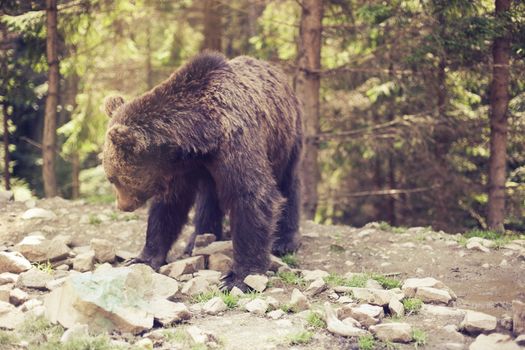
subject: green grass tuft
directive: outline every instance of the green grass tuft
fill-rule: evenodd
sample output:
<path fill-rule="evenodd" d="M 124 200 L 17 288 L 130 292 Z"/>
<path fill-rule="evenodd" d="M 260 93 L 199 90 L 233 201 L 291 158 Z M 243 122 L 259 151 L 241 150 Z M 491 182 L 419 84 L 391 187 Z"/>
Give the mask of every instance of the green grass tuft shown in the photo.
<path fill-rule="evenodd" d="M 421 310 L 423 304 L 422 300 L 421 300 L 417 298 L 407 298 L 402 301 L 405 311 L 407 315 L 416 314 Z"/>
<path fill-rule="evenodd" d="M 213 291 L 209 292 L 202 293 L 193 297 L 190 301 L 192 303 L 204 303 L 215 297 L 220 297 L 230 310 L 236 307 L 238 302 L 239 298 L 227 292 Z"/>
<path fill-rule="evenodd" d="M 53 268 L 52 264 L 48 261 L 41 263 L 36 262 L 32 264 L 35 268 L 41 271 L 46 273 L 51 274 L 53 273 Z"/>
<path fill-rule="evenodd" d="M 398 279 L 391 278 L 378 274 L 374 274 L 370 277 L 373 279 L 383 286 L 383 288 L 388 289 L 400 288 L 402 284 L 401 285 L 401 281 L 397 280 Z"/>
<path fill-rule="evenodd" d="M 278 277 L 286 284 L 300 286 L 305 286 L 306 282 L 303 277 L 302 278 L 299 274 L 292 272 L 282 272 L 277 274 L 277 278 Z"/>
<path fill-rule="evenodd" d="M 320 317 L 318 313 L 314 312 L 310 312 L 308 315 L 306 320 L 309 325 L 315 328 L 322 329 L 326 328 L 326 322 Z"/>
<path fill-rule="evenodd" d="M 358 342 L 358 346 L 360 350 L 374 350 L 375 348 L 375 340 L 373 336 L 371 335 L 365 335 L 367 336 L 363 336 L 359 337 Z"/>
<path fill-rule="evenodd" d="M 306 331 L 302 331 L 297 333 L 292 334 L 287 337 L 288 343 L 290 345 L 302 345 L 310 343 L 312 341 L 314 334 L 313 332 Z"/>
<path fill-rule="evenodd" d="M 416 350 L 419 346 L 423 346 L 426 345 L 427 339 L 427 335 L 423 330 L 417 329 L 413 329 L 412 332 L 412 337 Z"/>
<path fill-rule="evenodd" d="M 0 348 L 5 349 L 3 348 L 9 349 L 9 347 L 7 346 L 13 345 L 18 342 L 18 340 L 16 336 L 11 332 L 5 331 L 1 331 L 0 329 Z"/>
<path fill-rule="evenodd" d="M 102 220 L 95 214 L 90 214 L 89 217 L 89 224 L 94 225 L 98 225 L 102 223 Z"/>
<path fill-rule="evenodd" d="M 289 266 L 295 268 L 299 266 L 298 263 L 298 259 L 296 254 L 293 253 L 289 253 L 281 257 L 281 260 Z"/>

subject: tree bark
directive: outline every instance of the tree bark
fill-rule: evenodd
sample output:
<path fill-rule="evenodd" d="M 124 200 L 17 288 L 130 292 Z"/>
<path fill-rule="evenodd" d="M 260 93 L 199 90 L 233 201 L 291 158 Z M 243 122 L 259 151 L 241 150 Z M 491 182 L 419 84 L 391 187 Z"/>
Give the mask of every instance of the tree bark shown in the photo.
<path fill-rule="evenodd" d="M 319 72 L 321 67 L 320 60 L 321 56 L 322 34 L 323 0 L 303 0 L 298 43 L 298 63 L 299 71 L 295 81 L 295 87 L 297 95 L 302 104 L 304 115 L 304 127 L 305 143 L 302 167 L 303 189 L 303 216 L 308 219 L 313 219 L 315 215 L 318 201 L 317 187 L 320 176 L 318 165 L 318 146 L 315 136 L 320 132 L 319 115 L 319 109 L 320 77 Z"/>
<path fill-rule="evenodd" d="M 203 29 L 204 40 L 201 46 L 201 50 L 205 50 L 208 49 L 217 51 L 222 52 L 222 3 L 218 0 L 206 0 L 202 2 L 204 6 L 203 10 L 204 12 L 204 31 Z"/>
<path fill-rule="evenodd" d="M 510 74 L 509 70 L 510 54 L 510 36 L 506 29 L 502 36 L 495 38 L 493 46 L 493 78 L 490 90 L 490 151 L 488 185 L 488 212 L 487 218 L 489 229 L 500 232 L 504 232 L 505 204 L 506 161 L 507 133 L 508 129 L 507 112 L 509 101 L 509 90 Z M 496 8 L 495 12 L 496 17 L 503 18 L 509 11 L 512 0 L 495 0 Z"/>
<path fill-rule="evenodd" d="M 8 122 L 9 120 L 7 100 L 7 88 L 6 80 L 4 80 L 4 84 L 6 84 L 2 89 L 3 101 L 2 100 L 3 122 L 3 135 L 4 157 L 4 186 L 6 190 L 11 190 L 10 181 L 10 167 L 9 138 Z M 5 79 L 7 79 L 8 70 L 7 63 L 7 48 L 4 52 L 2 62 L 2 73 Z M 5 40 L 7 37 L 7 29 L 5 23 L 2 26 L 2 40 Z"/>
<path fill-rule="evenodd" d="M 43 139 L 43 179 L 45 196 L 49 198 L 58 195 L 55 168 L 56 131 L 58 98 L 59 78 L 59 64 L 57 52 L 57 0 L 46 0 L 46 19 L 47 37 L 46 44 L 47 62 L 49 67 L 48 74 L 48 91 L 46 100 Z"/>

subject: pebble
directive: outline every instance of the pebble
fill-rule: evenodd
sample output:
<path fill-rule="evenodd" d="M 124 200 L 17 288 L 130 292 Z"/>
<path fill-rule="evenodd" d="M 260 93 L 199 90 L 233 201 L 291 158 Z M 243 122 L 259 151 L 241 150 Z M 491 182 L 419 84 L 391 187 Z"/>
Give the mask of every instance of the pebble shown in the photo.
<path fill-rule="evenodd" d="M 245 308 L 248 312 L 258 315 L 264 315 L 268 309 L 268 303 L 264 300 L 260 298 L 256 298 L 246 303 Z"/>
<path fill-rule="evenodd" d="M 437 303 L 448 304 L 452 299 L 448 291 L 440 289 L 428 287 L 419 287 L 416 292 L 415 297 L 420 299 L 426 303 Z"/>
<path fill-rule="evenodd" d="M 268 277 L 264 275 L 253 274 L 245 277 L 243 281 L 245 284 L 254 290 L 259 292 L 263 292 L 266 288 L 268 283 Z"/>

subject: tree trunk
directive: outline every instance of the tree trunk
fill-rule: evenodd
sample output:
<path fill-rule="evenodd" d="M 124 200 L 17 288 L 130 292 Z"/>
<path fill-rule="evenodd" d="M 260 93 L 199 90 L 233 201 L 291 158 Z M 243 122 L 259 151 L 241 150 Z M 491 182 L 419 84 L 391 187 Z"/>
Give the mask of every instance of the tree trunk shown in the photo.
<path fill-rule="evenodd" d="M 204 12 L 204 31 L 203 29 L 204 40 L 201 46 L 201 50 L 209 49 L 221 52 L 222 50 L 222 6 L 220 0 L 206 0 L 202 2 L 204 6 L 203 10 Z"/>
<path fill-rule="evenodd" d="M 7 93 L 7 84 L 4 79 L 4 84 L 6 84 L 2 89 L 3 100 L 2 104 L 3 118 L 3 135 L 4 157 L 4 185 L 6 190 L 11 190 L 10 181 L 10 166 L 9 139 L 8 120 L 9 122 L 8 108 L 6 95 Z M 8 70 L 7 63 L 7 48 L 4 52 L 2 62 L 2 73 L 5 79 L 7 79 Z M 5 40 L 7 37 L 7 29 L 5 23 L 2 26 L 2 40 Z"/>
<path fill-rule="evenodd" d="M 80 183 L 79 179 L 80 167 L 80 161 L 78 152 L 76 152 L 71 155 L 72 173 L 72 199 L 78 199 L 80 196 Z"/>
<path fill-rule="evenodd" d="M 490 151 L 488 185 L 488 223 L 489 229 L 500 232 L 504 232 L 505 204 L 506 160 L 507 134 L 508 127 L 507 116 L 507 112 L 509 101 L 509 88 L 510 74 L 509 70 L 510 52 L 510 37 L 506 29 L 503 36 L 495 38 L 493 48 L 493 78 L 490 90 Z M 510 11 L 511 0 L 496 0 L 496 17 L 503 19 L 505 15 Z"/>
<path fill-rule="evenodd" d="M 303 189 L 303 213 L 305 218 L 310 219 L 314 218 L 318 201 L 317 186 L 320 176 L 318 165 L 318 145 L 315 136 L 320 132 L 319 115 L 319 102 L 320 78 L 319 71 L 321 67 L 320 58 L 322 39 L 323 0 L 303 0 L 298 47 L 298 61 L 299 71 L 295 83 L 296 92 L 303 106 L 304 118 L 305 149 L 302 167 Z"/>
<path fill-rule="evenodd" d="M 46 0 L 46 17 L 47 39 L 46 44 L 47 62 L 49 67 L 48 76 L 48 91 L 46 100 L 44 126 L 43 141 L 43 176 L 45 197 L 53 197 L 57 195 L 57 188 L 55 168 L 56 131 L 58 96 L 59 78 L 59 63 L 57 53 L 57 4 L 56 0 Z"/>

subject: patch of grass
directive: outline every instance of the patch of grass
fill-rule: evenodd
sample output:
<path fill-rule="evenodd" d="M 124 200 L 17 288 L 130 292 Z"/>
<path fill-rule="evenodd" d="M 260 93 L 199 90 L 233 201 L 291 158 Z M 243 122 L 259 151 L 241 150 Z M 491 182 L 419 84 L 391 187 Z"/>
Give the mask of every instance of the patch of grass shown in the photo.
<path fill-rule="evenodd" d="M 423 330 L 414 328 L 412 331 L 412 336 L 414 343 L 414 345 L 416 349 L 420 346 L 422 346 L 426 345 L 427 339 L 427 334 Z"/>
<path fill-rule="evenodd" d="M 405 227 L 395 227 L 390 225 L 389 223 L 382 221 L 383 222 L 379 222 L 379 224 L 378 228 L 383 231 L 386 231 L 401 234 L 399 233 L 403 233 L 407 231 L 407 228 Z"/>
<path fill-rule="evenodd" d="M 405 311 L 407 315 L 416 314 L 421 310 L 423 304 L 422 300 L 421 300 L 417 298 L 407 298 L 402 301 Z"/>
<path fill-rule="evenodd" d="M 400 288 L 402 284 L 400 283 L 402 282 L 396 279 L 387 277 L 383 275 L 378 274 L 374 274 L 370 277 L 373 279 L 383 286 L 383 288 L 388 289 Z"/>
<path fill-rule="evenodd" d="M 127 222 L 130 221 L 137 220 L 139 219 L 139 215 L 135 214 L 127 214 L 123 216 L 123 220 Z"/>
<path fill-rule="evenodd" d="M 286 313 L 296 313 L 298 311 L 297 308 L 287 303 L 286 304 L 282 304 L 280 307 L 280 309 Z"/>
<path fill-rule="evenodd" d="M 38 343 L 47 341 L 53 339 L 58 339 L 63 334 L 64 330 L 60 325 L 54 325 L 47 320 L 43 317 L 29 317 L 19 326 L 18 330 L 23 337 L 29 338 L 31 343 Z"/>
<path fill-rule="evenodd" d="M 324 278 L 324 281 L 332 287 L 336 286 L 357 287 L 365 287 L 366 282 L 370 277 L 366 274 L 356 274 L 350 278 L 346 278 L 333 273 L 328 276 Z"/>
<path fill-rule="evenodd" d="M 53 273 L 53 268 L 52 264 L 48 261 L 41 263 L 36 262 L 32 264 L 35 268 L 41 271 L 46 273 L 51 274 Z"/>
<path fill-rule="evenodd" d="M 288 343 L 290 345 L 304 345 L 310 343 L 313 338 L 314 334 L 313 332 L 306 331 L 302 331 L 297 333 L 292 334 L 287 337 Z"/>
<path fill-rule="evenodd" d="M 309 325 L 315 328 L 322 329 L 326 328 L 326 322 L 320 317 L 318 313 L 314 312 L 310 312 L 308 315 L 306 320 Z"/>
<path fill-rule="evenodd" d="M 89 224 L 94 225 L 98 225 L 102 223 L 102 220 L 97 216 L 99 215 L 94 214 L 90 214 L 89 217 Z"/>
<path fill-rule="evenodd" d="M 11 332 L 4 331 L 0 331 L 0 348 L 7 348 L 7 346 L 12 345 L 18 342 L 18 340 L 16 336 Z"/>
<path fill-rule="evenodd" d="M 119 214 L 116 212 L 111 212 L 113 213 L 109 214 L 109 217 L 111 221 L 118 221 L 119 219 Z"/>
<path fill-rule="evenodd" d="M 298 263 L 298 259 L 296 254 L 294 253 L 288 253 L 281 257 L 281 260 L 289 266 L 295 268 L 299 266 Z"/>
<path fill-rule="evenodd" d="M 467 239 L 474 237 L 477 237 L 491 240 L 495 240 L 500 239 L 503 235 L 498 233 L 494 231 L 474 229 L 464 233 L 463 236 Z"/>
<path fill-rule="evenodd" d="M 193 297 L 190 301 L 192 303 L 204 303 L 210 300 L 215 297 L 220 297 L 230 310 L 236 307 L 238 302 L 238 297 L 231 295 L 229 292 L 211 291 L 209 292 L 202 293 Z"/>
<path fill-rule="evenodd" d="M 262 294 L 261 292 L 255 291 L 248 291 L 247 293 L 246 291 L 244 297 L 249 298 L 247 299 L 253 300 L 261 296 Z"/>
<path fill-rule="evenodd" d="M 305 286 L 306 285 L 306 281 L 301 276 L 296 273 L 292 272 L 282 272 L 277 274 L 277 278 L 278 276 L 285 284 L 301 286 Z"/>
<path fill-rule="evenodd" d="M 358 342 L 358 346 L 360 350 L 374 350 L 375 348 L 375 340 L 373 336 L 371 335 L 365 335 L 367 336 L 363 336 L 359 337 Z"/>
<path fill-rule="evenodd" d="M 111 344 L 110 338 L 106 335 L 94 337 L 81 337 L 73 339 L 66 343 L 61 343 L 58 341 L 47 342 L 33 349 L 36 350 L 124 350 L 124 347 Z"/>

